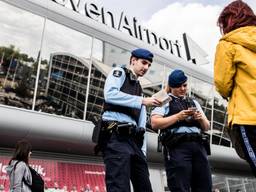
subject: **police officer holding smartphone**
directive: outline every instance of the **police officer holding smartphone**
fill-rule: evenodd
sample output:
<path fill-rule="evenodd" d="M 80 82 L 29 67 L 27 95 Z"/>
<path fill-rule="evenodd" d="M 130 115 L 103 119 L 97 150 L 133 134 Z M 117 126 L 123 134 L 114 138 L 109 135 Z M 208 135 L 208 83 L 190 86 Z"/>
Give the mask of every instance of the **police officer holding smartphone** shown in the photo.
<path fill-rule="evenodd" d="M 168 82 L 168 92 L 170 97 L 172 98 L 170 102 L 161 107 L 156 107 L 151 113 L 151 124 L 153 129 L 161 129 L 160 140 L 164 148 L 164 156 L 167 179 L 168 186 L 171 192 L 212 192 L 212 185 L 211 174 L 207 156 L 207 150 L 209 150 L 205 136 L 203 132 L 208 130 L 210 124 L 202 110 L 200 104 L 195 100 L 186 96 L 187 92 L 187 77 L 182 70 L 176 69 L 169 75 Z"/>
<path fill-rule="evenodd" d="M 151 65 L 153 58 L 153 54 L 149 51 L 145 49 L 137 49 L 131 52 L 129 69 L 125 68 L 117 67 L 112 70 L 108 76 L 105 83 L 104 92 L 105 103 L 104 104 L 104 112 L 102 116 L 103 121 L 102 126 L 105 131 L 109 133 L 109 137 L 105 145 L 102 150 L 106 173 L 105 177 L 107 189 L 108 192 L 130 192 L 130 182 L 131 180 L 135 192 L 153 192 L 149 178 L 149 173 L 146 158 L 146 141 L 144 136 L 146 121 L 146 106 L 159 106 L 161 103 L 156 99 L 151 97 L 147 98 L 142 98 L 142 88 L 137 78 L 144 76 Z"/>

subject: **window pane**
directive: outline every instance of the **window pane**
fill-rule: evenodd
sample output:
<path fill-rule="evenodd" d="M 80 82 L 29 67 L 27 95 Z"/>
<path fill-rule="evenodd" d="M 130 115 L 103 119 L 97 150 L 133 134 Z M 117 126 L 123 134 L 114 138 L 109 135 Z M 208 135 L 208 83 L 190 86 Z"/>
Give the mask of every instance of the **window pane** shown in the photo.
<path fill-rule="evenodd" d="M 213 85 L 210 84 L 206 82 L 200 80 L 193 77 L 189 77 L 189 82 L 190 96 L 196 100 L 200 104 L 202 109 L 208 120 L 212 123 L 212 116 L 213 98 Z M 208 131 L 209 134 L 212 132 Z M 211 124 L 210 127 L 212 126 Z"/>
<path fill-rule="evenodd" d="M 27 109 L 31 109 L 32 105 L 35 83 L 38 61 L 40 50 L 41 35 L 42 35 L 44 19 L 43 18 L 0 1 L 0 11 L 1 15 L 0 20 L 0 69 L 0 103 L 3 104 Z"/>
<path fill-rule="evenodd" d="M 38 84 L 37 99 L 35 108 L 40 111 L 76 118 L 83 119 L 84 115 L 85 102 L 89 67 L 90 69 L 90 57 L 92 41 L 92 38 L 84 34 L 49 20 L 47 20 L 46 24 L 42 54 L 42 60 L 40 68 L 40 76 Z"/>
<path fill-rule="evenodd" d="M 190 77 L 189 85 L 190 87 L 191 93 L 191 97 L 197 100 L 201 106 L 208 120 L 211 121 L 211 115 L 213 100 L 213 86 L 210 84 L 202 81 L 193 77 Z"/>
<path fill-rule="evenodd" d="M 143 84 L 148 87 L 149 86 L 153 84 L 158 84 L 158 85 L 162 84 L 164 76 L 165 76 L 164 71 L 164 65 L 160 64 L 156 61 L 153 61 L 151 66 L 145 75 L 143 79 L 144 79 L 145 82 Z"/>
<path fill-rule="evenodd" d="M 92 57 L 93 55 L 93 61 L 92 66 L 90 83 L 88 101 L 86 119 L 89 120 L 93 120 L 95 115 L 96 119 L 100 116 L 103 110 L 103 105 L 104 99 L 103 92 L 105 81 L 106 78 L 108 74 L 112 69 L 113 68 L 117 66 L 124 66 L 129 67 L 129 62 L 130 54 L 131 53 L 126 50 L 120 48 L 110 44 L 97 39 L 96 40 L 95 38 L 93 48 L 94 46 Z"/>
<path fill-rule="evenodd" d="M 143 93 L 145 97 L 150 97 L 155 93 L 161 90 L 162 89 L 162 85 L 160 83 L 159 85 L 147 87 L 145 88 L 143 88 Z M 149 107 L 145 108 L 147 109 L 147 122 L 146 126 L 147 130 L 153 132 L 151 131 L 156 132 L 158 131 L 153 130 L 151 126 L 150 119 L 151 111 L 155 108 L 153 107 Z"/>
<path fill-rule="evenodd" d="M 230 140 L 225 130 L 225 127 L 227 123 L 227 112 L 226 114 L 227 101 L 225 101 L 215 90 L 214 95 L 214 102 L 213 121 L 213 143 L 219 145 L 230 146 L 231 144 Z"/>

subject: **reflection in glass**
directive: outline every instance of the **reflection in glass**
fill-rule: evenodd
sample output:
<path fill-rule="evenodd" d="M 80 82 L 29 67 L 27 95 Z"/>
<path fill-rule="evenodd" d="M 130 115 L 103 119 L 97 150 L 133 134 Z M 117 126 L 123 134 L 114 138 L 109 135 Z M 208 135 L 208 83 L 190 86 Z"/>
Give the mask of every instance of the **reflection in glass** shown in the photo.
<path fill-rule="evenodd" d="M 227 113 L 226 109 L 227 105 L 227 101 L 225 101 L 215 90 L 214 95 L 214 102 L 213 121 L 213 143 L 219 145 L 230 146 L 231 144 L 229 137 L 226 132 L 225 127 L 227 124 Z"/>
<path fill-rule="evenodd" d="M 144 78 L 143 78 L 145 82 L 143 84 L 146 86 L 150 86 L 158 84 L 162 84 L 163 80 L 164 76 L 165 78 L 164 65 L 157 63 L 157 61 L 153 61 L 150 68 L 149 68 L 147 72 L 144 76 Z"/>
<path fill-rule="evenodd" d="M 72 117 L 76 118 L 83 119 L 85 102 L 85 98 L 87 85 L 87 81 L 89 66 L 89 60 L 79 58 L 71 54 L 66 53 L 62 54 L 57 53 L 51 55 L 50 64 L 50 76 L 47 83 L 47 87 L 45 91 L 45 96 L 38 97 L 37 102 L 38 106 L 38 110 L 45 112 Z"/>
<path fill-rule="evenodd" d="M 130 53 L 130 52 L 126 50 L 113 45 L 108 43 L 102 42 L 102 50 L 101 48 L 102 56 L 102 62 L 106 65 L 112 67 L 120 66 L 124 66 L 129 67 Z M 99 47 L 94 49 L 98 51 L 100 47 L 100 44 L 101 43 L 98 43 L 94 45 L 96 46 L 98 45 Z M 100 54 L 97 52 L 95 52 L 96 57 L 98 55 Z M 94 58 L 94 53 L 93 56 Z"/>
<path fill-rule="evenodd" d="M 159 85 L 148 87 L 143 88 L 143 93 L 144 97 L 150 97 L 155 93 L 161 90 L 162 86 L 160 83 Z M 150 122 L 150 119 L 149 121 L 151 112 L 153 109 L 153 107 L 148 107 L 146 108 L 147 110 L 147 122 L 146 127 L 148 131 L 153 132 L 151 131 L 155 132 L 156 131 L 152 129 Z"/>
<path fill-rule="evenodd" d="M 88 99 L 86 119 L 92 121 L 97 118 L 102 114 L 103 110 L 104 97 L 103 92 L 105 80 L 110 71 L 115 67 L 120 66 L 124 66 L 128 67 L 129 63 L 130 53 L 125 50 L 105 42 L 95 39 L 94 41 L 92 58 L 92 69 L 91 71 L 90 82 Z"/>
<path fill-rule="evenodd" d="M 210 84 L 195 78 L 190 76 L 189 79 L 189 86 L 190 94 L 189 92 L 190 97 L 194 98 L 201 106 L 203 111 L 207 118 L 210 122 L 212 125 L 212 118 L 213 100 L 213 85 Z M 212 134 L 210 133 L 212 132 L 208 131 L 209 134 Z M 214 130 L 214 128 L 211 124 L 210 127 L 213 127 Z"/>
<path fill-rule="evenodd" d="M 151 66 L 143 78 L 141 83 L 143 84 L 143 93 L 144 97 L 150 97 L 157 92 L 161 90 L 161 89 L 165 86 L 161 84 L 164 82 L 165 72 L 164 69 L 165 69 L 164 66 L 156 62 L 158 61 L 153 61 L 153 62 Z M 151 128 L 150 117 L 151 112 L 153 109 L 153 107 L 148 107 L 146 108 L 147 112 L 147 122 L 146 127 L 148 131 L 153 132 L 157 132 Z"/>
<path fill-rule="evenodd" d="M 0 10 L 1 14 L 0 21 L 0 70 L 0 103 L 3 104 L 28 109 L 32 109 L 33 98 L 38 61 L 40 53 L 40 45 L 43 28 L 44 19 L 31 13 L 12 6 L 2 2 L 0 2 Z"/>
<path fill-rule="evenodd" d="M 100 62 L 103 62 L 103 42 L 101 40 L 94 38 L 93 41 L 93 49 L 92 53 L 93 51 L 93 56 L 94 60 L 96 60 Z"/>
<path fill-rule="evenodd" d="M 220 175 L 214 175 L 212 176 L 213 184 L 213 190 L 214 192 L 217 191 L 218 188 L 219 192 L 254 192 L 256 188 L 256 181 L 255 179 L 230 176 Z"/>
<path fill-rule="evenodd" d="M 36 105 L 35 109 L 40 111 L 76 118 L 83 120 L 88 77 L 88 72 L 90 68 L 90 57 L 92 41 L 92 38 L 86 35 L 51 21 L 47 19 L 45 30 L 44 41 L 44 45 L 42 49 L 42 60 L 40 68 L 40 73 L 38 85 Z"/>
<path fill-rule="evenodd" d="M 163 79 L 164 77 L 163 81 L 162 79 L 164 87 L 166 87 L 168 84 L 168 78 L 171 73 L 174 69 L 171 68 L 166 65 L 164 67 L 164 72 Z"/>
<path fill-rule="evenodd" d="M 106 78 L 106 73 L 101 66 L 105 65 L 104 64 L 96 60 L 93 60 L 91 74 L 90 82 L 88 99 L 87 110 L 86 119 L 92 121 L 94 121 L 94 118 L 99 118 L 103 111 L 103 107 L 104 99 L 103 91 Z M 108 71 L 109 71 L 112 69 L 110 68 Z"/>
<path fill-rule="evenodd" d="M 213 100 L 213 87 L 211 84 L 207 83 L 195 78 L 191 77 L 189 78 L 190 96 L 193 98 L 197 101 L 198 101 L 202 108 L 208 120 L 211 121 L 211 115 Z"/>

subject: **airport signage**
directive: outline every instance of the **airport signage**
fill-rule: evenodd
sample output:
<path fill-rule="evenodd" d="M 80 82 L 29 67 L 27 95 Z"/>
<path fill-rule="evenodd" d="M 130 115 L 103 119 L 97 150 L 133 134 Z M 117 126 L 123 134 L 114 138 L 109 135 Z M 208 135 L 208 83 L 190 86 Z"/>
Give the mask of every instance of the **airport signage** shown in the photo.
<path fill-rule="evenodd" d="M 138 20 L 134 17 L 130 18 L 123 12 L 117 15 L 106 9 L 102 6 L 98 6 L 95 2 L 89 2 L 85 0 L 51 0 L 54 2 L 63 6 L 71 9 L 74 11 L 84 15 L 94 20 L 111 27 L 111 28 L 127 33 L 131 36 L 148 43 L 153 46 L 158 46 L 162 50 L 167 51 L 170 53 L 179 57 L 181 57 L 180 49 L 181 47 L 178 40 L 173 41 L 161 36 L 159 36 L 155 33 L 139 24 Z"/>

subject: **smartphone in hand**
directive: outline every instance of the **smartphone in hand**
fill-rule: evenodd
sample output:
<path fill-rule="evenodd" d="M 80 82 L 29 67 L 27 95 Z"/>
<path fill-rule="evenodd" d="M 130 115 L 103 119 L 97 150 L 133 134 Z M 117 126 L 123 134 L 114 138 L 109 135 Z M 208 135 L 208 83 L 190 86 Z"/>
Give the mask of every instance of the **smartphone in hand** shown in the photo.
<path fill-rule="evenodd" d="M 195 107 L 189 107 L 188 110 L 193 110 L 191 111 L 196 112 L 197 110 L 197 108 Z"/>

